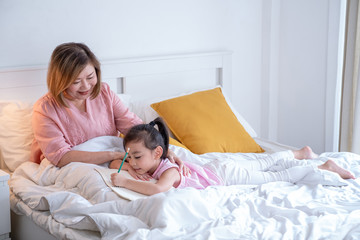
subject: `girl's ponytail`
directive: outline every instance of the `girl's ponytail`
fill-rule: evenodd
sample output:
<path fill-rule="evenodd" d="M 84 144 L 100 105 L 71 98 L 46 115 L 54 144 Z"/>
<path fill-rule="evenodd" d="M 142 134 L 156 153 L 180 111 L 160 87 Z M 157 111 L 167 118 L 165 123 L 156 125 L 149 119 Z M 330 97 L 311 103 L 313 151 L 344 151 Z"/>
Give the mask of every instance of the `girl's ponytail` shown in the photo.
<path fill-rule="evenodd" d="M 163 153 L 162 158 L 166 158 L 168 152 L 169 144 L 169 135 L 168 130 L 166 126 L 166 125 L 162 119 L 163 118 L 158 117 L 151 122 L 153 122 L 158 126 L 158 130 L 161 135 L 163 138 L 164 142 Z"/>

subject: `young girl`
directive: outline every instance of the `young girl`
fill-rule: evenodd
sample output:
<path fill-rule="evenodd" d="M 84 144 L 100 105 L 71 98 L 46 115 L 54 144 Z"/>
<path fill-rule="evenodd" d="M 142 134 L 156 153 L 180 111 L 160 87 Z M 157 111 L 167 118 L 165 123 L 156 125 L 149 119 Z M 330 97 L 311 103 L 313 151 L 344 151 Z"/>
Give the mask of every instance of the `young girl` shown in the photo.
<path fill-rule="evenodd" d="M 293 160 L 296 159 L 311 159 L 317 157 L 308 146 L 299 150 L 291 151 L 287 151 L 266 155 L 262 158 L 251 161 L 252 171 L 242 167 L 241 161 L 226 160 L 213 161 L 202 166 L 186 162 L 183 163 L 191 170 L 191 176 L 183 176 L 178 170 L 178 166 L 172 163 L 166 158 L 169 145 L 169 138 L 168 131 L 165 124 L 161 118 L 157 118 L 149 124 L 142 124 L 132 127 L 126 135 L 123 142 L 125 149 L 131 148 L 127 159 L 129 163 L 138 174 L 150 174 L 154 179 L 159 180 L 155 183 L 132 180 L 124 177 L 118 173 L 111 174 L 111 180 L 114 185 L 132 190 L 147 195 L 151 195 L 169 190 L 172 187 L 178 188 L 193 187 L 199 189 L 203 189 L 211 185 L 257 184 L 276 181 L 285 181 L 295 183 L 307 177 L 309 181 L 315 181 L 323 179 L 324 172 L 318 169 L 327 170 L 339 174 L 341 178 L 346 179 L 355 178 L 350 172 L 340 167 L 330 160 L 318 166 L 304 165 L 305 161 Z M 114 160 L 109 167 L 118 169 L 122 160 Z M 268 171 L 272 168 L 278 168 L 280 167 L 282 171 Z M 155 127 L 157 124 L 158 130 Z"/>

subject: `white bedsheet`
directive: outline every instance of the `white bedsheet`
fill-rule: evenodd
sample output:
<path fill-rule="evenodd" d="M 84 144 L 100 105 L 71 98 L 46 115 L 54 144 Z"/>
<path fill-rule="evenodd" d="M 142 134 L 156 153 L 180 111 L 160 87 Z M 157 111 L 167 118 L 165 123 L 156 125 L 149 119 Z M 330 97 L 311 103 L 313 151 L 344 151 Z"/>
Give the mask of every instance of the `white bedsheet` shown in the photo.
<path fill-rule="evenodd" d="M 72 163 L 60 169 L 45 160 L 39 165 L 28 162 L 22 164 L 13 174 L 9 182 L 12 193 L 11 206 L 14 211 L 31 217 L 34 221 L 59 239 L 257 239 L 360 239 L 360 180 L 347 180 L 348 185 L 343 187 L 334 187 L 318 185 L 296 185 L 284 182 L 276 182 L 255 186 L 224 186 L 210 187 L 204 190 L 188 189 L 172 189 L 168 192 L 132 201 L 121 199 L 105 184 L 100 175 L 93 169 L 107 167 L 80 163 Z M 349 153 L 327 153 L 321 155 L 320 159 L 332 158 L 339 164 L 350 169 L 358 178 L 360 174 L 360 156 Z M 175 146 L 170 147 L 182 158 L 202 165 L 214 158 L 224 158 L 224 154 L 212 153 L 199 156 Z M 104 144 L 93 143 L 83 148 L 90 147 L 94 150 L 94 145 L 99 150 L 109 149 L 108 141 L 103 137 Z M 255 158 L 256 154 L 226 154 L 226 156 L 234 159 Z"/>

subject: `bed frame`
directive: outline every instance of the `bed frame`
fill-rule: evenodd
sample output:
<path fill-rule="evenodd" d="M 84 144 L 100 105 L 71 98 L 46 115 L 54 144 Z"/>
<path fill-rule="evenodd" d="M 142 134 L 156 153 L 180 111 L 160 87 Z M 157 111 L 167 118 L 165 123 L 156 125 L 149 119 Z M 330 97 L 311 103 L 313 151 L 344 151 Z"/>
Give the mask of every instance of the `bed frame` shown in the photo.
<path fill-rule="evenodd" d="M 144 98 L 157 96 L 162 97 L 171 96 L 175 94 L 211 87 L 218 85 L 222 85 L 228 96 L 231 97 L 231 52 L 227 51 L 217 52 L 193 54 L 159 56 L 155 57 L 131 58 L 108 61 L 101 61 L 102 75 L 102 80 L 108 83 L 113 90 L 119 94 L 126 93 L 140 98 Z M 18 68 L 0 69 L 0 101 L 17 100 L 34 102 L 43 94 L 47 92 L 46 82 L 47 66 L 30 66 Z"/>
<path fill-rule="evenodd" d="M 111 88 L 118 94 L 128 94 L 140 100 L 152 97 L 164 97 L 173 96 L 181 93 L 213 87 L 220 84 L 231 100 L 231 52 L 227 51 L 216 52 L 160 56 L 152 57 L 131 58 L 108 61 L 101 61 L 102 67 L 102 80 L 110 85 Z M 40 97 L 47 92 L 46 82 L 47 66 L 31 66 L 27 67 L 17 67 L 9 69 L 0 69 L 0 102 L 13 101 L 24 101 L 33 103 Z M 34 239 L 38 240 L 45 239 L 55 239 L 49 234 L 25 216 L 11 213 L 11 239 Z M 5 166 L 0 153 L 0 167 L 5 170 Z"/>

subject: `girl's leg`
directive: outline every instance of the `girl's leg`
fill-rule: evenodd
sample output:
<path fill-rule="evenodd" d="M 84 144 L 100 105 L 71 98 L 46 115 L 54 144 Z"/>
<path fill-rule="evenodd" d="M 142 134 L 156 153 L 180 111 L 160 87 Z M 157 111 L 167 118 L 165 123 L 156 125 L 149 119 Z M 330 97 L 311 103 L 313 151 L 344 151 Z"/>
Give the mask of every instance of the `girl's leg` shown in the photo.
<path fill-rule="evenodd" d="M 279 160 L 283 166 L 284 161 L 285 162 L 287 166 L 284 167 L 287 168 L 295 166 L 304 165 L 304 163 L 300 163 L 303 161 L 295 161 L 297 160 L 301 160 L 305 159 L 310 160 L 318 157 L 318 155 L 314 153 L 310 147 L 306 146 L 298 150 L 292 150 L 277 152 L 272 154 L 266 155 L 267 154 L 260 155 L 256 158 L 256 162 L 258 163 L 253 163 L 253 161 L 251 161 L 252 165 L 252 168 L 251 168 L 244 166 L 246 168 L 252 170 L 268 171 L 270 168 L 278 164 Z"/>
<path fill-rule="evenodd" d="M 261 184 L 269 182 L 282 181 L 295 183 L 310 173 L 314 172 L 317 167 L 312 165 L 304 166 L 298 166 L 276 172 L 266 171 L 261 171 L 248 169 L 244 168 L 240 165 L 234 162 L 215 161 L 211 163 L 204 166 L 212 170 L 223 180 L 225 185 L 250 184 Z"/>
<path fill-rule="evenodd" d="M 338 165 L 337 164 L 337 163 L 330 159 L 324 159 L 318 158 L 320 159 L 312 160 L 304 160 L 300 161 L 294 160 L 282 159 L 277 162 L 277 165 L 275 165 L 269 168 L 270 171 L 280 171 L 294 167 L 299 166 L 313 165 L 318 167 L 318 169 L 325 170 L 339 174 L 340 177 L 344 179 L 353 179 L 355 178 L 353 174 L 349 171 Z"/>
<path fill-rule="evenodd" d="M 277 172 L 271 172 L 251 171 L 243 170 L 240 178 L 233 181 L 235 179 L 230 178 L 229 184 L 262 184 L 270 182 L 282 181 L 286 182 L 295 183 L 299 181 L 305 177 L 310 174 L 315 174 L 316 170 L 316 167 L 310 165 L 308 166 L 299 166 Z"/>
<path fill-rule="evenodd" d="M 284 159 L 291 161 L 290 160 L 294 159 L 293 151 L 289 150 L 288 151 L 284 151 L 278 152 L 271 154 L 254 154 L 252 159 L 251 160 L 247 159 L 225 159 L 219 160 L 227 165 L 227 164 L 232 165 L 236 168 L 242 168 L 247 169 L 253 171 L 266 171 L 271 167 L 277 164 L 278 161 Z"/>
<path fill-rule="evenodd" d="M 206 166 L 210 169 L 223 179 L 225 185 L 248 184 L 262 184 L 270 182 L 281 181 L 296 183 L 305 178 L 314 180 L 314 184 L 318 183 L 322 183 L 324 176 L 319 169 L 325 170 L 339 174 L 341 178 L 348 179 L 355 177 L 348 171 L 335 164 L 332 160 L 328 160 L 327 162 L 318 166 L 311 165 L 299 166 L 291 167 L 291 168 L 276 172 L 265 171 L 255 171 L 243 168 L 236 164 L 226 163 L 219 161 L 215 161 Z"/>
<path fill-rule="evenodd" d="M 300 160 L 305 159 L 310 160 L 308 159 L 313 159 L 318 157 L 318 155 L 314 153 L 310 147 L 308 146 L 306 146 L 298 150 L 293 150 L 294 158 Z"/>
<path fill-rule="evenodd" d="M 329 171 L 334 172 L 340 175 L 341 178 L 346 179 L 355 179 L 354 175 L 349 171 L 346 170 L 339 166 L 332 160 L 329 160 L 325 162 L 325 163 L 318 166 L 319 169 L 325 170 Z"/>
<path fill-rule="evenodd" d="M 240 167 L 250 170 L 257 171 L 266 171 L 277 164 L 280 159 L 286 162 L 292 162 L 296 159 L 312 159 L 318 156 L 314 153 L 313 153 L 310 147 L 304 147 L 303 149 L 297 150 L 292 151 L 292 150 L 278 152 L 271 154 L 246 154 L 242 155 L 234 154 L 235 155 L 230 154 L 226 155 L 226 157 L 220 160 L 230 164 L 234 164 L 233 162 L 237 163 Z M 298 165 L 301 163 L 295 164 L 293 165 Z M 297 162 L 299 161 L 294 161 Z"/>
<path fill-rule="evenodd" d="M 319 156 L 313 152 L 311 148 L 307 146 L 304 147 L 298 150 L 292 150 L 293 156 L 293 158 L 283 158 L 278 160 L 275 165 L 271 166 L 268 170 L 273 171 L 280 171 L 291 168 L 291 167 L 300 166 L 305 166 L 310 164 L 314 165 L 318 165 L 322 163 L 324 161 L 322 161 L 318 158 Z"/>

